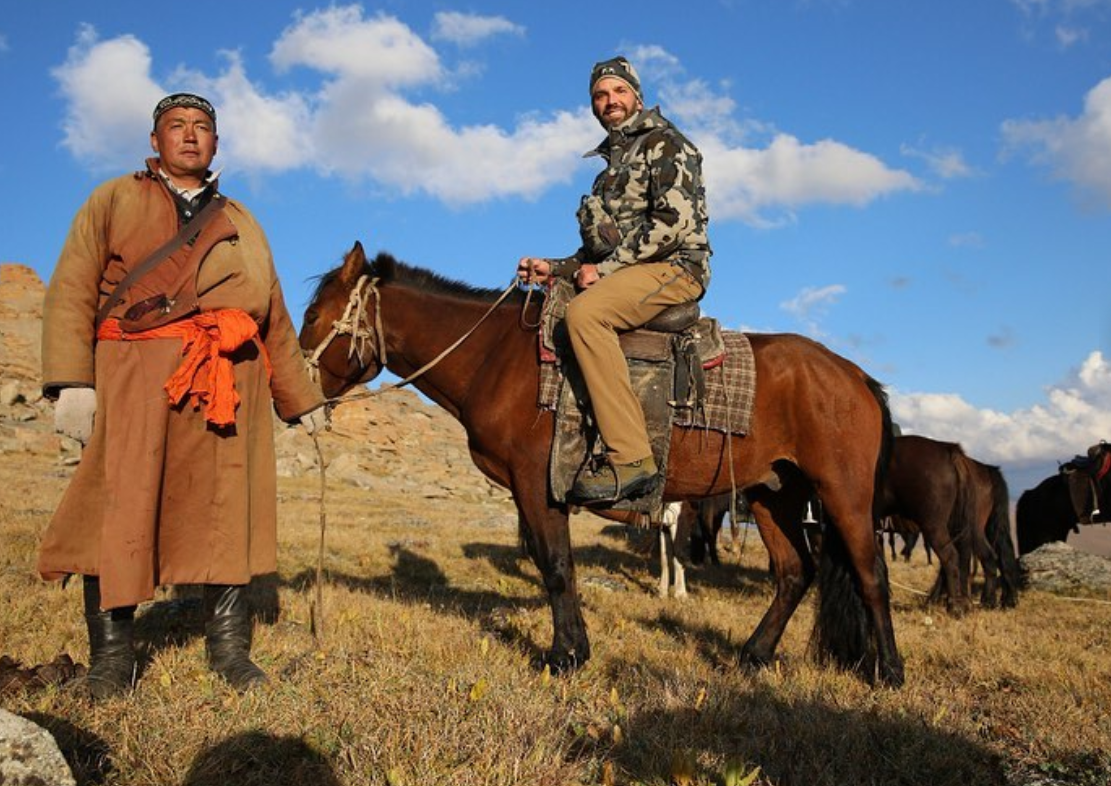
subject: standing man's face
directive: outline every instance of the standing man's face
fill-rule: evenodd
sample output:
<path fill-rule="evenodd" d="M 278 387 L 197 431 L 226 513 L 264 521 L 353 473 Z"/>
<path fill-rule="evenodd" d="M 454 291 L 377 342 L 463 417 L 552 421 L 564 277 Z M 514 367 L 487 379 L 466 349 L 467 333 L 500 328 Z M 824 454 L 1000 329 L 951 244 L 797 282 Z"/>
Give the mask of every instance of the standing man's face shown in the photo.
<path fill-rule="evenodd" d="M 626 82 L 614 77 L 604 77 L 595 84 L 592 95 L 592 107 L 594 115 L 608 131 L 624 122 L 641 109 L 642 105 L 638 96 Z"/>
<path fill-rule="evenodd" d="M 159 118 L 156 128 L 151 134 L 151 147 L 160 158 L 161 166 L 177 185 L 185 187 L 195 187 L 203 181 L 216 154 L 218 138 L 213 120 L 203 111 L 195 108 L 176 107 L 167 111 Z"/>

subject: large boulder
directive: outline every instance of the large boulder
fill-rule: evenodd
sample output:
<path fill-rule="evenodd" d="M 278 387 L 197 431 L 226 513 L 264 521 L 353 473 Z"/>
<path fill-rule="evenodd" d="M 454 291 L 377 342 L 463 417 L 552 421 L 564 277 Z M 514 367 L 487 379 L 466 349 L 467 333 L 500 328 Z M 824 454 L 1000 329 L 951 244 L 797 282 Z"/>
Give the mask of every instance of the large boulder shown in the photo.
<path fill-rule="evenodd" d="M 0 784 L 7 786 L 75 786 L 75 779 L 56 742 L 49 732 L 31 721 L 0 709 Z"/>

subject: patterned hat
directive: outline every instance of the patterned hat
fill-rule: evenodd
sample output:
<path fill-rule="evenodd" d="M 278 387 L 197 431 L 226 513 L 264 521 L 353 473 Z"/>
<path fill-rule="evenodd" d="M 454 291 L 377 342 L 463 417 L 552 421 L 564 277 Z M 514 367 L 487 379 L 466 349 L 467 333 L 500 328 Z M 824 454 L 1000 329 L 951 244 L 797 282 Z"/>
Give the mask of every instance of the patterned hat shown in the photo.
<path fill-rule="evenodd" d="M 608 77 L 616 78 L 624 82 L 632 89 L 639 99 L 642 99 L 640 79 L 636 71 L 626 58 L 620 56 L 594 64 L 590 78 L 590 91 L 592 95 L 597 82 L 603 78 Z"/>
<path fill-rule="evenodd" d="M 215 126 L 216 122 L 216 113 L 212 104 L 204 98 L 198 95 L 190 93 L 176 93 L 167 96 L 160 100 L 153 111 L 153 122 L 156 127 L 160 117 L 167 111 L 173 108 L 181 107 L 199 109 L 209 116 Z"/>

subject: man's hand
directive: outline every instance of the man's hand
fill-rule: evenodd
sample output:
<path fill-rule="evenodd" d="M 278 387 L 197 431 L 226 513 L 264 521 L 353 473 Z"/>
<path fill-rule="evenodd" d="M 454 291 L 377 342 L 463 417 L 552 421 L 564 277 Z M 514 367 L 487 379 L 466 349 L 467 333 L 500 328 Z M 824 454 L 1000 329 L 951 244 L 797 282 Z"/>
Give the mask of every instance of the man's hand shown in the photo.
<path fill-rule="evenodd" d="M 522 257 L 519 262 L 517 269 L 517 276 L 524 284 L 545 284 L 551 276 L 551 264 L 549 260 L 541 258 Z"/>
<path fill-rule="evenodd" d="M 92 434 L 96 407 L 96 392 L 94 388 L 72 387 L 62 389 L 56 402 L 54 422 L 55 431 L 78 441 L 83 445 L 87 443 Z"/>
<path fill-rule="evenodd" d="M 330 419 L 327 406 L 321 406 L 301 416 L 300 421 L 302 425 L 310 436 L 314 436 L 323 431 L 330 429 Z"/>
<path fill-rule="evenodd" d="M 601 279 L 595 264 L 583 264 L 575 274 L 575 279 L 577 286 L 581 289 L 586 289 Z"/>

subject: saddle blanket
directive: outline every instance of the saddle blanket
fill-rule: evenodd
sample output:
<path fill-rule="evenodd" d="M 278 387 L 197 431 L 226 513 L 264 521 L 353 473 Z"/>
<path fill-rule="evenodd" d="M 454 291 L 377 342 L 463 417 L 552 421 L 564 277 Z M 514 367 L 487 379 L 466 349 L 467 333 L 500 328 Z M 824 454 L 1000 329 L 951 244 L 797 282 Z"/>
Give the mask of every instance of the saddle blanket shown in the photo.
<path fill-rule="evenodd" d="M 705 385 L 705 396 L 702 409 L 680 408 L 674 411 L 672 425 L 689 428 L 702 428 L 737 435 L 747 434 L 750 429 L 756 386 L 755 362 L 748 336 L 741 332 L 722 331 L 726 351 L 723 357 L 708 364 L 704 371 Z M 553 411 L 557 410 L 564 376 L 558 362 L 541 362 L 538 407 Z"/>

